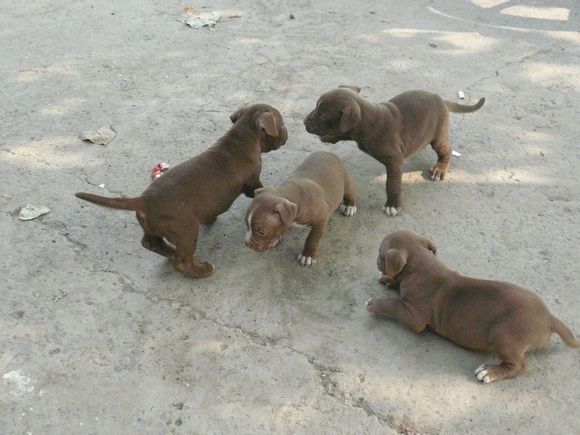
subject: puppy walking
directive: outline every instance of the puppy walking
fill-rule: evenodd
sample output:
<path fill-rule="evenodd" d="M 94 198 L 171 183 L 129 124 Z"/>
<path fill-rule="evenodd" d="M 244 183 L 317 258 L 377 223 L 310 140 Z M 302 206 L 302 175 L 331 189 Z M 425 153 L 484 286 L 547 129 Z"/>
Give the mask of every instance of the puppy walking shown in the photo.
<path fill-rule="evenodd" d="M 247 212 L 246 220 L 248 227 L 245 245 L 258 252 L 264 252 L 278 243 L 279 237 L 295 223 L 310 226 L 311 229 L 303 249 L 298 258 L 299 262 L 302 266 L 311 266 L 316 260 L 319 243 L 325 232 L 328 220 L 338 206 L 344 216 L 352 216 L 356 212 L 354 184 L 341 160 L 334 154 L 327 152 L 315 152 L 306 158 L 303 162 L 283 184 L 275 188 L 267 187 L 256 190 L 254 198 Z"/>
<path fill-rule="evenodd" d="M 398 214 L 402 206 L 401 194 L 402 168 L 405 159 L 430 144 L 438 156 L 437 163 L 431 169 L 431 178 L 436 181 L 445 179 L 452 155 L 449 140 L 449 112 L 466 113 L 476 111 L 484 105 L 485 98 L 480 99 L 478 103 L 472 106 L 467 106 L 443 100 L 440 96 L 429 92 L 416 90 L 403 93 L 385 103 L 373 104 L 359 96 L 360 87 L 343 86 L 338 89 L 327 92 L 320 97 L 315 108 L 303 121 L 308 132 L 319 136 L 322 142 L 334 143 L 344 140 L 356 141 L 359 149 L 385 165 L 387 174 L 386 188 L 387 200 L 384 207 L 385 212 L 389 217 Z"/>
<path fill-rule="evenodd" d="M 215 268 L 210 262 L 193 260 L 193 255 L 196 249 L 200 224 L 212 222 L 217 216 L 226 211 L 241 193 L 253 198 L 255 188 L 260 188 L 261 154 L 277 149 L 287 142 L 287 132 L 280 114 L 275 108 L 262 103 L 240 109 L 230 116 L 233 125 L 228 132 L 206 151 L 166 172 L 163 176 L 156 179 L 138 198 L 109 198 L 87 193 L 76 193 L 78 198 L 103 206 L 119 209 L 136 211 L 137 218 L 144 231 L 142 242 L 143 247 L 171 259 L 176 270 L 191 278 L 202 278 L 210 276 Z"/>
<path fill-rule="evenodd" d="M 566 325 L 551 314 L 540 297 L 530 291 L 510 283 L 469 278 L 448 269 L 436 256 L 436 249 L 432 239 L 407 231 L 397 231 L 385 237 L 379 249 L 378 267 L 381 272 L 380 281 L 399 289 L 401 298 L 387 298 L 369 299 L 366 304 L 368 311 L 391 316 L 418 333 L 429 327 L 442 336 L 466 348 L 493 351 L 498 355 L 502 363 L 495 365 L 482 365 L 475 370 L 476 379 L 484 384 L 521 375 L 527 371 L 525 352 L 543 346 L 555 331 L 569 347 L 580 347 L 580 343 Z"/>

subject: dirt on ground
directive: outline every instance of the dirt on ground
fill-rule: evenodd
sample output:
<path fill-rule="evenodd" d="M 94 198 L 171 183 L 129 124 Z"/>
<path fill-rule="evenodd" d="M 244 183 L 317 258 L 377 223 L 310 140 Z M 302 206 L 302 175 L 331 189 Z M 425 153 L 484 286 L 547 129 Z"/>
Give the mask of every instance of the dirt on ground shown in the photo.
<path fill-rule="evenodd" d="M 174 433 L 580 433 L 580 353 L 554 336 L 545 348 L 528 355 L 529 373 L 516 379 L 481 386 L 472 375 L 478 365 L 495 362 L 495 355 L 465 350 L 429 332 L 417 335 L 395 321 L 368 315 L 363 304 L 370 297 L 393 294 L 377 281 L 376 257 L 379 241 L 391 231 L 406 228 L 434 237 L 440 257 L 451 268 L 469 276 L 512 281 L 541 294 L 550 310 L 580 334 L 579 260 L 580 164 L 580 6 L 576 0 L 539 0 L 213 1 L 208 3 L 68 0 L 28 2 L 5 0 L 0 4 L 0 277 L 0 432 L 5 434 L 88 433 L 111 434 Z M 231 126 L 229 115 L 241 105 L 258 102 L 272 104 L 282 112 L 291 138 L 284 147 L 263 157 L 262 181 L 269 186 L 279 184 L 311 151 L 332 150 L 344 160 L 358 187 L 358 214 L 350 219 L 334 214 L 315 266 L 303 269 L 295 261 L 308 230 L 294 227 L 274 250 L 262 256 L 244 247 L 244 215 L 250 199 L 241 196 L 211 227 L 203 229 L 196 256 L 215 264 L 216 275 L 204 280 L 190 280 L 175 272 L 165 259 L 140 247 L 141 231 L 133 213 L 96 207 L 73 197 L 78 190 L 113 196 L 139 194 L 149 185 L 151 169 L 161 161 L 174 165 L 206 149 Z M 453 159 L 448 180 L 432 183 L 427 175 L 437 156 L 428 148 L 407 161 L 403 181 L 403 213 L 393 218 L 383 215 L 385 168 L 348 142 L 326 145 L 305 131 L 302 121 L 320 94 L 341 84 L 361 85 L 363 97 L 378 103 L 408 89 L 428 89 L 448 100 L 472 104 L 485 95 L 487 104 L 475 114 L 451 114 L 451 146 L 462 155 Z M 217 11 L 222 15 L 214 30 L 190 28 L 177 20 L 190 5 L 197 12 Z M 80 141 L 79 132 L 110 126 L 118 135 L 106 146 Z M 49 207 L 50 212 L 29 222 L 18 219 L 18 210 L 27 204 Z"/>

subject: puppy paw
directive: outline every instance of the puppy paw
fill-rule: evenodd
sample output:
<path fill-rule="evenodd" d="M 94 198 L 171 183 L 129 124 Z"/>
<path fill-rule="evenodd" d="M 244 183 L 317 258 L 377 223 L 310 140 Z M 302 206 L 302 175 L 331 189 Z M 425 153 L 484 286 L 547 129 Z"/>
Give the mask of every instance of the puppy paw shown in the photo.
<path fill-rule="evenodd" d="M 298 261 L 301 266 L 309 266 L 313 265 L 316 261 L 317 260 L 313 257 L 309 256 L 304 256 L 301 252 L 298 257 Z"/>
<path fill-rule="evenodd" d="M 380 298 L 369 298 L 365 303 L 365 304 L 367 311 L 375 313 L 379 313 L 383 312 L 383 308 L 381 307 L 382 301 Z"/>
<path fill-rule="evenodd" d="M 402 207 L 398 207 L 386 206 L 386 204 L 383 208 L 383 210 L 387 216 L 395 216 L 400 212 L 401 208 Z"/>
<path fill-rule="evenodd" d="M 378 281 L 382 284 L 388 285 L 389 284 L 389 280 L 386 275 L 385 275 L 382 273 L 380 273 L 378 279 Z"/>
<path fill-rule="evenodd" d="M 190 267 L 185 266 L 182 262 L 174 263 L 174 268 L 186 276 L 190 278 L 197 279 L 207 278 L 213 274 L 215 269 L 213 264 L 205 261 L 201 262 L 196 262 Z"/>
<path fill-rule="evenodd" d="M 349 206 L 347 206 L 343 203 L 341 203 L 339 207 L 339 211 L 345 216 L 349 216 L 348 217 L 352 216 L 357 212 L 357 208 L 355 205 Z"/>
<path fill-rule="evenodd" d="M 447 169 L 442 167 L 437 164 L 430 170 L 431 176 L 431 180 L 435 181 L 439 181 L 444 180 L 447 170 Z"/>
<path fill-rule="evenodd" d="M 487 384 L 492 382 L 495 380 L 492 376 L 487 366 L 483 365 L 481 365 L 475 370 L 474 374 L 476 378 L 479 382 L 483 384 Z"/>

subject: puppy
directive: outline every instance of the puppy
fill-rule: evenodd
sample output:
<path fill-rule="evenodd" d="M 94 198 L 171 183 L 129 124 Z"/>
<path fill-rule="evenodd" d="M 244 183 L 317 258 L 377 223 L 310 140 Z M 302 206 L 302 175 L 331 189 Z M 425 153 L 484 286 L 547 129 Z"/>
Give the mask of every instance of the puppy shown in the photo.
<path fill-rule="evenodd" d="M 254 198 L 247 211 L 246 220 L 248 229 L 245 241 L 246 246 L 258 252 L 264 252 L 277 244 L 280 237 L 294 224 L 309 225 L 311 229 L 302 251 L 297 258 L 301 266 L 310 266 L 316 261 L 319 243 L 324 234 L 328 220 L 335 209 L 340 206 L 340 210 L 344 216 L 352 216 L 356 212 L 354 184 L 342 162 L 336 155 L 328 152 L 315 152 L 310 154 L 286 181 L 278 187 L 264 187 L 256 190 Z"/>
<path fill-rule="evenodd" d="M 452 156 L 449 140 L 449 111 L 463 113 L 476 111 L 484 105 L 485 98 L 480 99 L 478 103 L 472 106 L 466 106 L 444 100 L 436 94 L 418 90 L 409 91 L 395 97 L 386 103 L 374 104 L 367 101 L 358 95 L 360 87 L 342 86 L 340 88 L 327 92 L 320 97 L 315 108 L 303 121 L 308 132 L 319 136 L 322 142 L 334 143 L 344 140 L 355 140 L 360 150 L 370 155 L 386 166 L 387 175 L 386 188 L 387 200 L 384 207 L 385 212 L 389 217 L 398 214 L 402 207 L 401 196 L 402 168 L 405 159 L 430 144 L 438 156 L 438 161 L 431 170 L 431 179 L 436 180 L 444 180 Z"/>
<path fill-rule="evenodd" d="M 556 332 L 570 347 L 580 347 L 580 343 L 566 325 L 550 313 L 540 297 L 530 291 L 510 283 L 469 278 L 448 269 L 436 256 L 436 247 L 431 239 L 409 231 L 396 231 L 385 237 L 379 248 L 378 267 L 381 273 L 380 281 L 399 288 L 400 298 L 387 298 L 369 299 L 366 304 L 369 312 L 388 314 L 418 333 L 429 327 L 439 334 L 461 346 L 472 349 L 494 351 L 502 362 L 496 365 L 482 365 L 475 370 L 476 379 L 483 384 L 521 375 L 527 371 L 525 354 L 528 350 L 542 346 L 549 340 L 551 333 Z"/>
<path fill-rule="evenodd" d="M 171 259 L 176 270 L 191 278 L 202 278 L 210 276 L 215 268 L 211 263 L 204 261 L 194 261 L 193 257 L 196 247 L 200 224 L 211 222 L 228 209 L 236 198 L 242 193 L 252 198 L 256 188 L 260 188 L 261 154 L 277 149 L 287 142 L 287 132 L 281 115 L 275 108 L 264 104 L 256 104 L 238 110 L 229 117 L 235 125 L 209 149 L 195 157 L 172 168 L 152 183 L 138 198 L 109 198 L 86 193 L 76 193 L 78 198 L 103 206 L 119 209 L 136 211 L 137 218 L 144 231 L 142 242 L 143 247 Z"/>

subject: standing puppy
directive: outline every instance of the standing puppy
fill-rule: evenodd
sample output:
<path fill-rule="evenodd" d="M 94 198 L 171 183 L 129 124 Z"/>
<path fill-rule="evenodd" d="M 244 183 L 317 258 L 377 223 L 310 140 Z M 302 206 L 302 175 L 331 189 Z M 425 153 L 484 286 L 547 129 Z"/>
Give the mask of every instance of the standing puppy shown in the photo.
<path fill-rule="evenodd" d="M 418 333 L 429 327 L 442 336 L 466 348 L 496 352 L 501 361 L 499 365 L 482 365 L 475 370 L 476 379 L 484 384 L 521 375 L 528 369 L 525 354 L 528 350 L 542 346 L 549 340 L 551 333 L 556 332 L 570 347 L 580 347 L 580 343 L 564 323 L 551 314 L 539 296 L 530 291 L 510 283 L 469 278 L 448 269 L 437 258 L 435 245 L 431 239 L 409 231 L 396 231 L 385 237 L 379 249 L 378 267 L 381 272 L 380 281 L 399 288 L 400 298 L 388 298 L 370 299 L 366 303 L 368 311 L 390 315 Z"/>
<path fill-rule="evenodd" d="M 387 174 L 386 188 L 387 198 L 384 208 L 385 213 L 389 216 L 397 215 L 402 206 L 401 197 L 402 167 L 405 159 L 430 144 L 438 156 L 438 161 L 431 170 L 431 179 L 436 180 L 443 180 L 448 169 L 451 158 L 451 150 L 449 142 L 449 111 L 462 113 L 473 112 L 483 106 L 485 99 L 481 98 L 476 105 L 467 106 L 443 100 L 440 96 L 429 92 L 417 90 L 409 91 L 399 95 L 385 103 L 374 104 L 367 101 L 358 95 L 360 88 L 343 86 L 338 89 L 327 92 L 320 97 L 315 108 L 303 121 L 308 132 L 319 136 L 322 142 L 335 143 L 342 140 L 355 140 L 360 150 L 370 155 L 385 165 Z"/>
<path fill-rule="evenodd" d="M 96 204 L 118 209 L 135 210 L 140 224 L 144 231 L 142 242 L 143 247 L 171 259 L 176 270 L 191 278 L 202 278 L 212 275 L 214 268 L 210 262 L 194 261 L 193 257 L 196 247 L 200 224 L 211 222 L 228 209 L 241 192 L 252 198 L 255 189 L 260 188 L 261 154 L 277 149 L 287 142 L 287 132 L 280 114 L 275 108 L 262 103 L 239 109 L 230 116 L 233 125 L 228 132 L 206 151 L 166 172 L 163 176 L 156 179 L 138 198 L 109 198 L 87 193 L 76 193 L 77 197 Z M 166 240 L 174 246 L 168 245 Z"/>
<path fill-rule="evenodd" d="M 311 230 L 298 259 L 301 266 L 310 266 L 316 261 L 318 245 L 325 232 L 327 223 L 332 213 L 340 204 L 340 211 L 346 216 L 352 216 L 356 213 L 354 184 L 342 162 L 336 155 L 328 152 L 315 152 L 308 156 L 304 161 L 284 183 L 276 188 L 264 187 L 255 191 L 255 196 L 247 212 L 246 220 L 248 227 L 245 243 L 248 247 L 258 252 L 264 252 L 278 243 L 278 238 L 295 223 L 310 226 Z"/>

